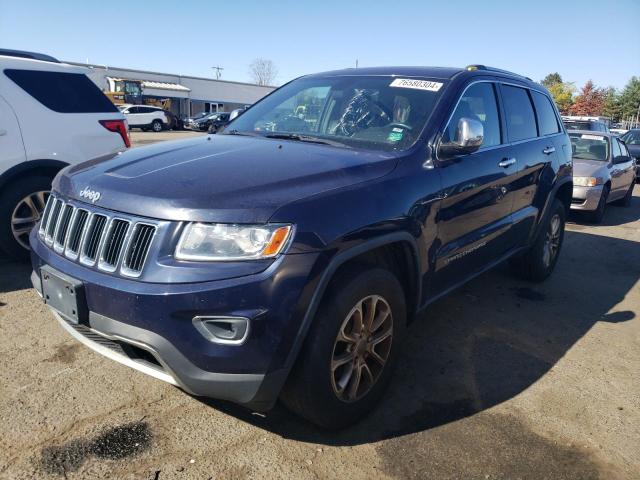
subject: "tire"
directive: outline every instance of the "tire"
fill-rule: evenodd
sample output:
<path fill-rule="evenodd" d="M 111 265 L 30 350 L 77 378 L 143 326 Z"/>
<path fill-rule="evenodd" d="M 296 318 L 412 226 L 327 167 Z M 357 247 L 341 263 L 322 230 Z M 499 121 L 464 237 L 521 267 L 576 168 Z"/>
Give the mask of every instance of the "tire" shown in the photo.
<path fill-rule="evenodd" d="M 296 414 L 325 429 L 340 429 L 355 423 L 374 408 L 382 396 L 390 381 L 406 324 L 406 307 L 403 289 L 396 277 L 386 269 L 362 267 L 350 270 L 333 281 L 327 291 L 314 320 L 296 363 L 281 394 L 281 399 L 285 406 Z M 372 348 L 376 355 L 371 354 L 366 341 L 354 334 L 354 325 L 358 324 L 356 308 L 359 304 L 366 313 L 375 304 L 375 310 L 381 313 L 378 318 L 386 318 L 370 336 L 385 339 Z M 364 361 L 367 366 L 359 369 L 361 376 L 360 388 L 355 387 L 354 365 Z M 349 342 L 338 340 L 340 330 L 348 332 Z M 351 359 L 332 370 L 332 360 L 342 362 L 347 358 Z M 384 311 L 389 311 L 391 315 L 384 317 Z M 376 357 L 387 360 L 381 364 Z"/>
<path fill-rule="evenodd" d="M 587 219 L 592 223 L 597 224 L 601 223 L 603 219 L 610 190 L 610 186 L 606 184 L 603 188 L 599 202 L 596 210 L 592 211 L 587 214 Z"/>
<path fill-rule="evenodd" d="M 209 127 L 208 132 L 210 134 L 216 134 L 218 129 L 214 126 L 213 125 Z"/>
<path fill-rule="evenodd" d="M 555 199 L 546 218 L 532 246 L 523 254 L 517 257 L 512 258 L 509 262 L 512 272 L 517 276 L 528 281 L 539 282 L 544 281 L 553 272 L 559 256 L 563 242 L 566 216 L 566 211 L 564 205 L 557 199 Z"/>
<path fill-rule="evenodd" d="M 615 203 L 615 205 L 626 207 L 632 206 L 631 205 L 633 195 L 633 192 L 635 184 L 635 179 L 631 184 L 629 188 L 624 197 L 619 200 L 618 199 Z"/>
<path fill-rule="evenodd" d="M 44 176 L 33 176 L 19 179 L 0 194 L 0 248 L 13 259 L 27 259 L 29 255 L 28 240 L 28 232 L 40 217 L 51 187 L 52 178 Z M 33 217 L 33 222 L 26 221 L 13 224 L 12 219 L 26 219 Z M 33 206 L 38 210 L 37 216 L 34 213 Z M 31 202 L 24 202 L 26 198 L 31 198 Z M 37 195 L 40 191 L 43 195 Z"/>
<path fill-rule="evenodd" d="M 156 119 L 155 121 L 154 119 L 151 125 L 151 129 L 155 132 L 158 133 L 162 131 L 163 129 L 163 124 L 160 120 Z"/>

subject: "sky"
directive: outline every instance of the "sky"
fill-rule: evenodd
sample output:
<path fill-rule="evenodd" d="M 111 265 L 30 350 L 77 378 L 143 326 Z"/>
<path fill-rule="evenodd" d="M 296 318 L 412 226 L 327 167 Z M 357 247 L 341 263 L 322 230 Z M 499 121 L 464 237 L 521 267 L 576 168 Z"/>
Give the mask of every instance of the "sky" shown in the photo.
<path fill-rule="evenodd" d="M 550 72 L 559 72 L 565 81 L 574 82 L 578 88 L 591 78 L 597 86 L 622 88 L 633 74 L 640 77 L 640 0 L 540 0 L 524 2 L 516 0 L 369 1 L 353 0 L 291 1 L 139 0 L 118 2 L 57 0 L 0 0 L 0 47 L 43 52 L 64 60 L 214 78 L 213 66 L 223 66 L 222 79 L 250 82 L 249 65 L 257 56 L 272 60 L 278 69 L 277 85 L 304 74 L 355 66 L 356 60 L 360 66 L 422 65 L 463 67 L 470 64 L 483 64 L 514 71 L 538 81 Z"/>

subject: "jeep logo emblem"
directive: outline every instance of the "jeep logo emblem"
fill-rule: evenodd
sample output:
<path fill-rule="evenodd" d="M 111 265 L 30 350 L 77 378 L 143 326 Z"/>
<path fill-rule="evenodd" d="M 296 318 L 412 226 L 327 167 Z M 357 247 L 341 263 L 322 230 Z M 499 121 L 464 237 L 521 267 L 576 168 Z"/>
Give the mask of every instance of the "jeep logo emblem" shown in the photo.
<path fill-rule="evenodd" d="M 87 187 L 86 187 L 81 191 L 79 192 L 79 196 L 86 199 L 91 201 L 91 203 L 95 203 L 97 201 L 101 198 L 101 194 L 100 192 L 91 190 Z"/>

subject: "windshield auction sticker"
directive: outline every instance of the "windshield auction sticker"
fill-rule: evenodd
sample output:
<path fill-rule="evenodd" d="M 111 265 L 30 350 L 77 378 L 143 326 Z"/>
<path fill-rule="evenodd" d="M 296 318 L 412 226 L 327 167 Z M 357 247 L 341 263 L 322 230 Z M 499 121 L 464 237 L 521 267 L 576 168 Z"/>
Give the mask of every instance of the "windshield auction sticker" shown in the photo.
<path fill-rule="evenodd" d="M 393 82 L 389 85 L 392 87 L 407 88 L 438 92 L 443 85 L 443 83 L 431 81 L 414 79 L 406 79 L 398 78 L 393 80 Z"/>

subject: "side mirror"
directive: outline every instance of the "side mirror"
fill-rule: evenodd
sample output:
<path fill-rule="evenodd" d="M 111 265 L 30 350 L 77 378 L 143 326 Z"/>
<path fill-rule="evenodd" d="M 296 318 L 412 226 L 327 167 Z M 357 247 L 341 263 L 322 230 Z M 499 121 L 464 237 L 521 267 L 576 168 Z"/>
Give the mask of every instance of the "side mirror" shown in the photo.
<path fill-rule="evenodd" d="M 445 157 L 452 157 L 458 155 L 463 155 L 472 153 L 478 150 L 482 145 L 484 138 L 484 130 L 481 122 L 470 118 L 464 117 L 459 119 L 455 137 L 453 141 L 446 143 L 440 145 L 440 153 Z"/>

